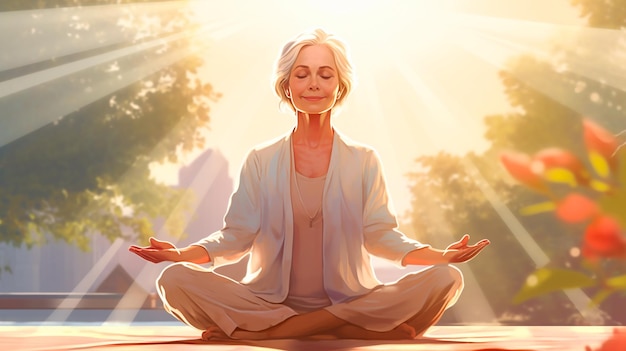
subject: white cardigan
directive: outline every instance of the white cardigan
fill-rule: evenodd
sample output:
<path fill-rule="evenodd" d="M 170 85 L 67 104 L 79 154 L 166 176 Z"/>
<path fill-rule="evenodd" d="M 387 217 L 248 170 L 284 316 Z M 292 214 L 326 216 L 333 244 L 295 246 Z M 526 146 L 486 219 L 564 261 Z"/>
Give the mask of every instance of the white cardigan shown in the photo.
<path fill-rule="evenodd" d="M 335 130 L 330 163 L 323 191 L 323 225 L 324 287 L 331 301 L 337 303 L 366 293 L 371 289 L 381 284 L 374 275 L 369 254 L 388 259 L 400 265 L 405 255 L 410 251 L 428 246 L 407 237 L 397 230 L 397 221 L 389 204 L 386 186 L 378 155 L 373 149 L 348 140 Z M 234 262 L 250 251 L 246 275 L 241 281 L 255 294 L 269 302 L 280 303 L 287 297 L 292 257 L 293 235 L 293 219 L 290 192 L 291 146 L 291 133 L 277 140 L 251 150 L 242 168 L 238 187 L 231 198 L 222 229 L 195 243 L 205 248 L 215 266 Z"/>

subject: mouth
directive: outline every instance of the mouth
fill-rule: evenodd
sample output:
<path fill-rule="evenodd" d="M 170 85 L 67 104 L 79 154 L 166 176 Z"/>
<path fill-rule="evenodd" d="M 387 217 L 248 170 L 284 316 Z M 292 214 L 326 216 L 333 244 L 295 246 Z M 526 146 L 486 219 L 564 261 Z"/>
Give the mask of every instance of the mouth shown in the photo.
<path fill-rule="evenodd" d="M 302 98 L 307 101 L 316 102 L 316 101 L 320 101 L 324 99 L 324 97 L 314 96 L 303 96 Z"/>

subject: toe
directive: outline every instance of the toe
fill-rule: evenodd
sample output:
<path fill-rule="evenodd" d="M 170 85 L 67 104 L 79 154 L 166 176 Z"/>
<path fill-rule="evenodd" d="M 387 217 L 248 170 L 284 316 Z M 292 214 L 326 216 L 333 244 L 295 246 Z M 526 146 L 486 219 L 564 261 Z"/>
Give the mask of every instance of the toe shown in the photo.
<path fill-rule="evenodd" d="M 402 323 L 398 328 L 403 332 L 407 334 L 407 336 L 413 339 L 415 338 L 417 333 L 416 332 L 415 328 L 414 328 L 406 323 Z"/>

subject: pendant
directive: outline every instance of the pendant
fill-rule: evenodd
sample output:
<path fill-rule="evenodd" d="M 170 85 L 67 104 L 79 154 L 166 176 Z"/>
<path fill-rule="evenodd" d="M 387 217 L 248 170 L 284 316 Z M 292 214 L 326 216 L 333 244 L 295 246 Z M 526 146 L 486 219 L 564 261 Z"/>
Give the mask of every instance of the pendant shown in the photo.
<path fill-rule="evenodd" d="M 310 219 L 309 225 L 310 229 L 311 227 L 312 229 L 313 219 Z"/>

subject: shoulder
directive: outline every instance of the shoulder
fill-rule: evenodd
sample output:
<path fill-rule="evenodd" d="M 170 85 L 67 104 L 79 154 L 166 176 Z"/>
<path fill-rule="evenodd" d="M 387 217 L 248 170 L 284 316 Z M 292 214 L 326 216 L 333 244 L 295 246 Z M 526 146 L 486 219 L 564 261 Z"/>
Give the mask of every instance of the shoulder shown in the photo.
<path fill-rule="evenodd" d="M 248 158 L 252 158 L 251 157 L 263 160 L 276 157 L 286 150 L 289 150 L 290 141 L 290 137 L 291 133 L 286 134 L 256 145 L 248 152 Z"/>
<path fill-rule="evenodd" d="M 341 153 L 349 155 L 351 157 L 357 157 L 362 160 L 366 161 L 379 158 L 377 151 L 371 146 L 361 142 L 355 141 L 350 138 L 339 132 L 335 131 L 337 136 L 338 148 Z"/>

